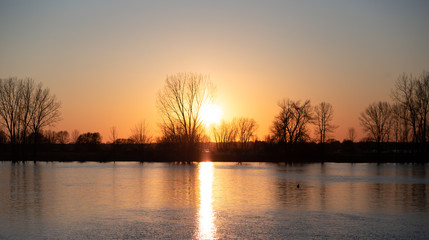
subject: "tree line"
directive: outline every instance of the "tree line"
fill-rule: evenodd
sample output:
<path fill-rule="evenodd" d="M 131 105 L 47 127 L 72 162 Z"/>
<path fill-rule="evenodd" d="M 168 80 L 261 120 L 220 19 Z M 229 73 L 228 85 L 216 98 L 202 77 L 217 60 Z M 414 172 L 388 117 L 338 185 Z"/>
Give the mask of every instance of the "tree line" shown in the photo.
<path fill-rule="evenodd" d="M 31 141 L 26 143 L 49 144 L 102 144 L 102 135 L 98 132 L 88 132 L 80 134 L 75 128 L 70 135 L 66 130 L 57 131 L 49 130 L 39 130 L 38 134 L 31 133 L 29 137 Z M 152 141 L 147 126 L 144 122 L 139 122 L 131 131 L 131 136 L 128 138 L 117 138 L 116 128 L 114 127 L 111 128 L 111 132 L 112 136 L 110 137 L 111 141 L 108 143 L 115 144 L 147 144 Z M 8 143 L 8 136 L 5 132 L 0 130 L 0 144 Z"/>
<path fill-rule="evenodd" d="M 429 126 L 429 72 L 423 71 L 422 75 L 416 76 L 409 74 L 403 74 L 398 78 L 392 91 L 392 102 L 380 101 L 369 105 L 361 115 L 359 119 L 362 127 L 368 135 L 368 140 L 378 143 L 389 142 L 410 142 L 421 146 L 424 151 L 429 138 L 429 134 L 428 130 Z"/>
<path fill-rule="evenodd" d="M 361 114 L 359 120 L 366 136 L 363 140 L 367 142 L 383 143 L 387 142 L 416 143 L 421 144 L 423 151 L 427 148 L 426 144 L 429 138 L 428 128 L 429 106 L 429 74 L 426 70 L 418 78 L 411 75 L 404 74 L 399 77 L 392 92 L 393 103 L 384 102 L 372 103 Z M 158 97 L 159 108 L 163 119 L 161 126 L 164 134 L 162 141 L 173 143 L 195 143 L 201 141 L 205 133 L 202 121 L 198 114 L 201 107 L 212 99 L 213 88 L 208 77 L 197 74 L 178 74 L 167 77 L 165 87 Z M 265 138 L 265 142 L 275 144 L 289 146 L 313 141 L 310 136 L 311 126 L 315 129 L 316 142 L 323 144 L 329 141 L 338 126 L 333 123 L 334 109 L 330 103 L 324 102 L 312 106 L 310 100 L 300 101 L 285 98 L 278 103 L 280 109 L 278 114 L 274 117 L 270 130 L 270 134 Z M 231 147 L 233 143 L 241 145 L 241 149 L 246 149 L 247 143 L 257 139 L 255 133 L 258 127 L 254 119 L 243 117 L 236 118 L 229 122 L 223 121 L 218 125 L 210 129 L 216 143 L 218 151 L 224 151 Z M 356 132 L 354 128 L 348 128 L 348 141 L 353 142 L 356 138 Z"/>
<path fill-rule="evenodd" d="M 163 133 L 162 142 L 190 145 L 194 145 L 206 139 L 207 130 L 210 131 L 216 143 L 218 151 L 225 151 L 231 148 L 237 148 L 245 151 L 249 147 L 249 142 L 257 140 L 256 133 L 258 126 L 254 119 L 246 117 L 239 117 L 229 121 L 223 121 L 218 125 L 207 129 L 202 120 L 200 115 L 200 111 L 203 106 L 211 103 L 214 99 L 215 89 L 208 76 L 190 73 L 181 73 L 167 77 L 164 87 L 157 98 L 158 108 L 162 118 L 161 128 Z M 273 121 L 273 125 L 271 128 L 271 134 L 265 139 L 271 143 L 275 143 L 294 144 L 310 140 L 309 129 L 309 124 L 315 124 L 317 127 L 316 135 L 321 143 L 325 143 L 337 126 L 333 124 L 333 108 L 331 104 L 323 102 L 315 107 L 311 106 L 310 99 L 304 102 L 285 99 L 279 102 L 280 111 Z"/>
<path fill-rule="evenodd" d="M 249 144 L 257 140 L 256 132 L 259 126 L 254 119 L 246 117 L 237 117 L 230 121 L 223 121 L 215 126 L 207 127 L 200 116 L 202 107 L 214 101 L 216 90 L 209 76 L 195 73 L 180 73 L 167 76 L 164 86 L 159 93 L 157 99 L 157 107 L 161 116 L 160 128 L 162 135 L 156 142 L 181 145 L 187 150 L 193 149 L 203 142 L 211 141 L 206 134 L 211 134 L 216 143 L 217 151 L 226 151 L 232 146 L 236 149 L 245 150 L 249 148 Z M 79 134 L 76 129 L 71 135 L 66 131 L 43 131 L 44 127 L 52 126 L 61 120 L 60 103 L 48 88 L 44 87 L 41 83 L 37 84 L 31 79 L 8 78 L 0 80 L 0 112 L 1 124 L 6 131 L 0 132 L 0 142 L 8 142 L 13 144 L 26 143 L 61 143 L 99 144 L 102 139 L 100 133 L 89 133 Z M 386 102 L 382 101 L 370 104 L 361 114 L 359 118 L 360 124 L 367 135 L 365 140 L 377 143 L 391 142 L 412 143 L 420 144 L 425 150 L 429 137 L 429 72 L 423 71 L 422 75 L 416 76 L 405 74 L 399 76 L 392 91 L 392 102 Z M 322 102 L 313 107 L 310 100 L 292 100 L 286 98 L 278 102 L 279 112 L 273 119 L 269 134 L 263 139 L 268 143 L 289 146 L 314 141 L 323 144 L 327 143 L 338 126 L 333 123 L 334 109 L 330 103 Z M 146 123 L 141 121 L 132 130 L 131 137 L 124 139 L 118 137 L 116 126 L 110 129 L 110 139 L 113 144 L 143 144 L 152 142 Z M 351 127 L 348 131 L 349 140 L 354 141 L 356 137 L 355 129 Z M 312 128 L 317 139 L 310 137 Z"/>

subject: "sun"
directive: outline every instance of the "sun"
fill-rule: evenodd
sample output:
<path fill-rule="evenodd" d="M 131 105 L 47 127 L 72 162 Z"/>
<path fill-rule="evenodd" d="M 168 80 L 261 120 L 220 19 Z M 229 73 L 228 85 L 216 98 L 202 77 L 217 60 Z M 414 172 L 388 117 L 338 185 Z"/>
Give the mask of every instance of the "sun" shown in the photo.
<path fill-rule="evenodd" d="M 203 122 L 207 125 L 215 124 L 219 124 L 221 120 L 222 116 L 222 110 L 220 106 L 216 104 L 210 104 L 203 106 L 201 109 L 201 118 Z"/>

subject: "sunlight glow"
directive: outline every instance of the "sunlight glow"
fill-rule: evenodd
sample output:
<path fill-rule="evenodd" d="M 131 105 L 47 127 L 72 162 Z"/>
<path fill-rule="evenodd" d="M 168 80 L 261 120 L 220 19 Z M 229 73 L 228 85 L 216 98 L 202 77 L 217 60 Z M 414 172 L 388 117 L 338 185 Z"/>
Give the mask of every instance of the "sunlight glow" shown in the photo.
<path fill-rule="evenodd" d="M 216 104 L 210 104 L 203 106 L 201 109 L 201 117 L 204 123 L 208 125 L 215 124 L 219 124 L 223 115 L 222 110 L 220 106 Z"/>
<path fill-rule="evenodd" d="M 200 206 L 198 215 L 199 225 L 197 236 L 198 239 L 214 239 L 215 237 L 216 228 L 214 222 L 215 217 L 212 204 L 213 200 L 212 194 L 213 176 L 213 162 L 201 162 L 199 165 L 200 194 Z"/>

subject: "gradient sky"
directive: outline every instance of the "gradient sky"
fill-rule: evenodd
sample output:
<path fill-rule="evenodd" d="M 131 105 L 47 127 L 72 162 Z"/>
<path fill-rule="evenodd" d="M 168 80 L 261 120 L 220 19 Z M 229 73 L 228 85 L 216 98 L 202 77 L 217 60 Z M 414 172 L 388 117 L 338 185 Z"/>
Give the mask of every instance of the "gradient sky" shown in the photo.
<path fill-rule="evenodd" d="M 116 125 L 120 137 L 128 137 L 133 126 L 141 120 L 146 120 L 156 136 L 158 129 L 159 115 L 156 108 L 156 94 L 163 86 L 166 76 L 180 72 L 192 72 L 209 74 L 217 89 L 216 103 L 222 107 L 226 121 L 236 117 L 253 117 L 259 124 L 258 137 L 263 139 L 279 109 L 276 103 L 283 98 L 311 100 L 314 105 L 324 100 L 334 105 L 337 140 L 345 139 L 348 127 L 356 127 L 359 139 L 363 137 L 358 120 L 359 115 L 370 103 L 381 100 L 390 101 L 391 90 L 398 75 L 403 72 L 417 74 L 429 69 L 429 1 L 179 1 L 56 1 L 0 1 L 0 78 L 15 76 L 21 78 L 30 77 L 50 88 L 62 103 L 62 121 L 55 126 L 54 130 L 100 131 L 104 141 L 109 141 L 109 128 Z"/>

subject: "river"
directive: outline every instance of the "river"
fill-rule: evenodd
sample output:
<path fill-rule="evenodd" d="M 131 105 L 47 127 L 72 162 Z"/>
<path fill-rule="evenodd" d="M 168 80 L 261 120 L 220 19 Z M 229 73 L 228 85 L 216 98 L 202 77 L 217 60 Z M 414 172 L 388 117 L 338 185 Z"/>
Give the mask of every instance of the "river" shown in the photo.
<path fill-rule="evenodd" d="M 429 237 L 429 165 L 375 164 L 358 164 L 336 163 L 290 165 L 266 163 L 216 163 L 206 162 L 191 164 L 118 162 L 114 163 L 43 162 L 13 164 L 9 162 L 0 162 L 0 239 L 286 239 L 424 239 Z"/>

